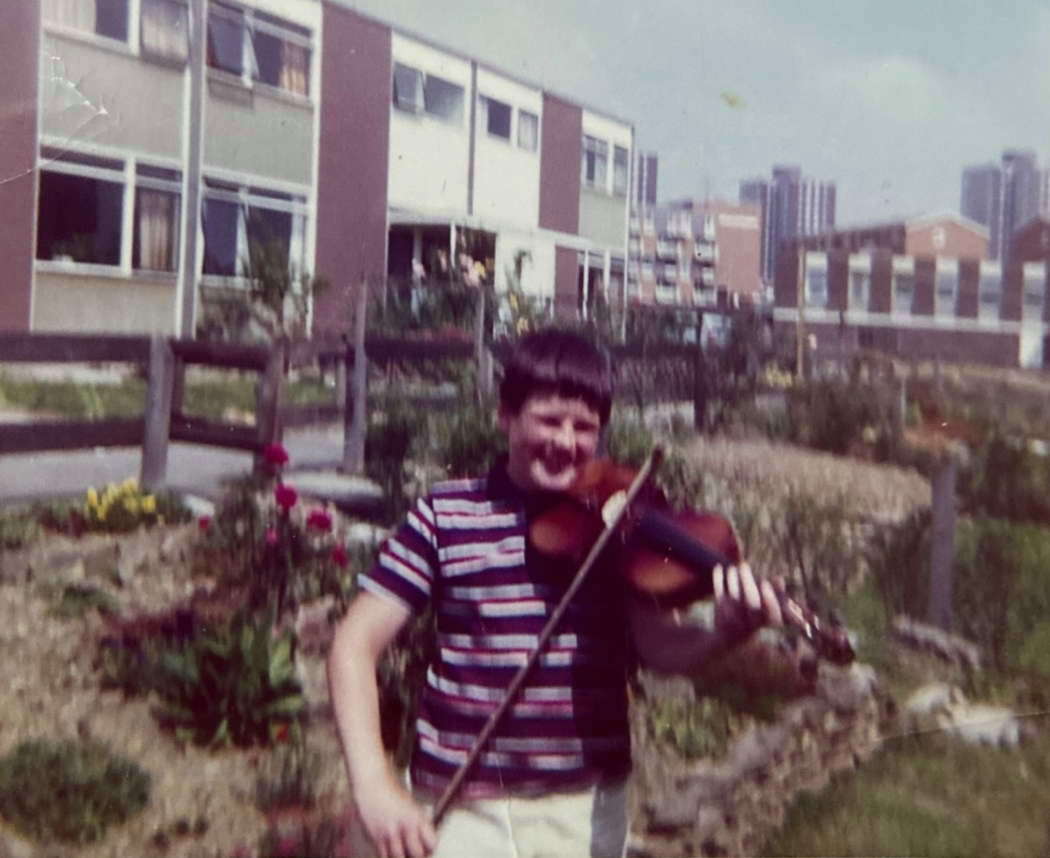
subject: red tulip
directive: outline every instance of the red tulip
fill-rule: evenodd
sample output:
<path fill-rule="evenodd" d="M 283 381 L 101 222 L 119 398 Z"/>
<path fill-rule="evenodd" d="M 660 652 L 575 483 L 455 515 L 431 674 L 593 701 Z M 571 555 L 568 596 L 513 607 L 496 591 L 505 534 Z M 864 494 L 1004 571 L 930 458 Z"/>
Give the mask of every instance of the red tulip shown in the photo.
<path fill-rule="evenodd" d="M 324 532 L 330 531 L 332 527 L 332 519 L 330 514 L 323 508 L 315 508 L 309 512 L 306 523 L 309 528 L 315 529 Z"/>
<path fill-rule="evenodd" d="M 207 531 L 211 524 L 211 517 L 207 515 L 199 516 L 198 523 L 199 529 L 202 531 Z"/>
<path fill-rule="evenodd" d="M 292 487 L 284 484 L 278 484 L 275 488 L 275 499 L 278 506 L 287 511 L 296 504 L 298 497 L 296 490 Z"/>
<path fill-rule="evenodd" d="M 273 443 L 268 445 L 264 448 L 263 455 L 264 460 L 270 465 L 275 467 L 279 467 L 285 464 L 289 461 L 289 456 L 287 450 L 279 443 Z"/>
<path fill-rule="evenodd" d="M 331 555 L 332 562 L 341 567 L 346 567 L 350 561 L 345 547 L 341 545 L 337 545 L 332 548 Z"/>

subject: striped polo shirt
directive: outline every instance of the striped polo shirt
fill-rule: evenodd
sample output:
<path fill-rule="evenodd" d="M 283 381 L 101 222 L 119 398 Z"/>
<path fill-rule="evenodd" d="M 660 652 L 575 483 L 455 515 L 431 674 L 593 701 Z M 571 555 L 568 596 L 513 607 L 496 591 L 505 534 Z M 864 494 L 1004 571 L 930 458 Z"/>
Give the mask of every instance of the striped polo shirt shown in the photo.
<path fill-rule="evenodd" d="M 527 496 L 508 479 L 503 461 L 486 478 L 441 482 L 419 500 L 404 522 L 382 546 L 372 570 L 359 581 L 370 592 L 400 602 L 417 614 L 434 600 L 438 652 L 428 671 L 417 720 L 417 737 L 411 765 L 414 785 L 437 795 L 459 767 L 516 672 L 535 647 L 541 631 L 571 581 L 576 564 L 535 555 L 527 545 L 527 522 L 554 498 Z M 464 797 L 538 793 L 585 786 L 603 777 L 624 775 L 629 767 L 630 751 L 625 678 L 629 653 L 623 585 L 599 565 L 593 569 L 463 785 Z"/>

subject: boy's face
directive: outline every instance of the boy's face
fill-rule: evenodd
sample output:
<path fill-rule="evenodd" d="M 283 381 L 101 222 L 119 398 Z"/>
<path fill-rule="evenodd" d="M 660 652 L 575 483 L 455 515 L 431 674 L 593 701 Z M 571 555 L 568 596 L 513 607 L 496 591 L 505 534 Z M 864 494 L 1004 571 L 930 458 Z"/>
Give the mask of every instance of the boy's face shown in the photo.
<path fill-rule="evenodd" d="M 562 397 L 556 394 L 536 394 L 528 396 L 517 414 L 501 407 L 499 414 L 499 425 L 507 435 L 509 452 L 508 474 L 516 485 L 524 490 L 563 491 L 573 485 L 582 466 L 593 458 L 597 448 L 601 426 L 599 413 L 581 399 Z"/>

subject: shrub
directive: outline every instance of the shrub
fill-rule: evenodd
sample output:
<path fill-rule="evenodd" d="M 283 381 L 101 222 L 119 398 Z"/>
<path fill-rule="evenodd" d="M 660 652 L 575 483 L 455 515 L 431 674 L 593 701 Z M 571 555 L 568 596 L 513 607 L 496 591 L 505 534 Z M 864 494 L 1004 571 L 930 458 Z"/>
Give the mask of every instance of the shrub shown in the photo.
<path fill-rule="evenodd" d="M 442 430 L 438 449 L 434 454 L 437 463 L 447 477 L 454 478 L 477 475 L 485 472 L 506 448 L 506 440 L 496 421 L 494 409 L 471 404 L 456 412 Z"/>
<path fill-rule="evenodd" d="M 258 620 L 240 616 L 225 627 L 203 631 L 185 644 L 160 650 L 152 667 L 153 677 L 151 684 L 163 701 L 156 714 L 164 725 L 173 728 L 179 738 L 210 746 L 268 744 L 288 737 L 296 728 L 305 703 L 294 667 L 294 637 L 286 632 L 275 639 L 269 616 Z"/>
<path fill-rule="evenodd" d="M 366 473 L 383 488 L 385 503 L 384 518 L 391 521 L 399 519 L 407 509 L 408 503 L 404 490 L 405 466 L 417 430 L 418 416 L 413 414 L 410 409 L 388 398 L 385 411 L 374 410 L 370 412 L 364 452 Z"/>
<path fill-rule="evenodd" d="M 835 379 L 820 379 L 795 386 L 787 390 L 787 422 L 791 441 L 836 454 L 846 454 L 854 445 L 871 443 L 878 459 L 893 459 L 900 444 L 895 400 L 892 389 L 887 386 L 871 385 L 861 389 L 855 384 Z"/>
<path fill-rule="evenodd" d="M 865 557 L 869 570 L 884 604 L 891 613 L 921 614 L 925 609 L 929 586 L 929 561 L 931 549 L 931 511 L 927 508 L 918 508 L 899 524 L 877 527 L 866 542 Z"/>
<path fill-rule="evenodd" d="M 969 513 L 1021 522 L 1035 522 L 1050 524 L 1050 500 L 1045 489 L 1050 481 L 1050 464 L 1045 457 L 1034 454 L 1024 444 L 994 432 L 976 451 L 967 467 L 962 470 L 959 481 L 960 506 Z"/>
<path fill-rule="evenodd" d="M 604 438 L 607 455 L 614 461 L 636 467 L 641 466 L 651 451 L 655 442 L 652 434 L 641 419 L 627 417 L 616 414 L 605 430 Z"/>
<path fill-rule="evenodd" d="M 719 756 L 725 749 L 732 730 L 731 711 L 723 701 L 712 697 L 697 699 L 691 695 L 672 695 L 649 696 L 645 702 L 645 726 L 647 732 L 657 746 L 669 749 L 677 755 L 687 759 Z"/>
<path fill-rule="evenodd" d="M 33 513 L 25 509 L 20 508 L 11 510 L 0 510 L 0 551 L 10 551 L 19 549 L 30 543 L 38 536 L 40 528 L 37 518 Z"/>
<path fill-rule="evenodd" d="M 21 743 L 0 761 L 0 815 L 21 833 L 41 841 L 59 840 L 75 844 L 85 844 L 99 840 L 110 825 L 122 823 L 143 809 L 148 802 L 150 791 L 150 776 L 133 762 L 112 754 L 100 744 L 29 739 Z"/>

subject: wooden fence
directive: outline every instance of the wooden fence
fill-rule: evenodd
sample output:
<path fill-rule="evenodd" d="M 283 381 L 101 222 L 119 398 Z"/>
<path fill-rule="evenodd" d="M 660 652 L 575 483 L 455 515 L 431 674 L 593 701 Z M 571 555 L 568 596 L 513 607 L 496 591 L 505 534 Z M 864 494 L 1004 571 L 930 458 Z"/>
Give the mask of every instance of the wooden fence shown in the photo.
<path fill-rule="evenodd" d="M 363 471 L 368 392 L 366 365 L 455 359 L 477 362 L 479 395 L 484 400 L 491 392 L 493 363 L 504 358 L 511 345 L 506 340 L 484 345 L 470 338 L 415 339 L 369 336 L 360 328 L 353 337 L 278 343 L 270 347 L 141 336 L 0 333 L 0 363 L 121 363 L 143 367 L 148 382 L 142 416 L 93 420 L 35 420 L 23 423 L 0 423 L 0 454 L 72 450 L 96 447 L 141 446 L 140 483 L 149 490 L 162 486 L 166 479 L 169 441 L 178 441 L 253 452 L 257 458 L 266 445 L 280 440 L 285 429 L 342 420 L 344 427 L 343 470 L 352 474 Z M 185 368 L 192 365 L 256 372 L 254 426 L 187 414 L 184 410 Z M 332 369 L 338 377 L 334 402 L 292 407 L 283 403 L 284 381 L 289 372 L 316 364 Z M 614 346 L 613 360 L 674 358 L 690 360 L 694 379 L 694 409 L 703 409 L 699 369 L 702 353 L 696 346 L 666 345 L 655 347 Z"/>

